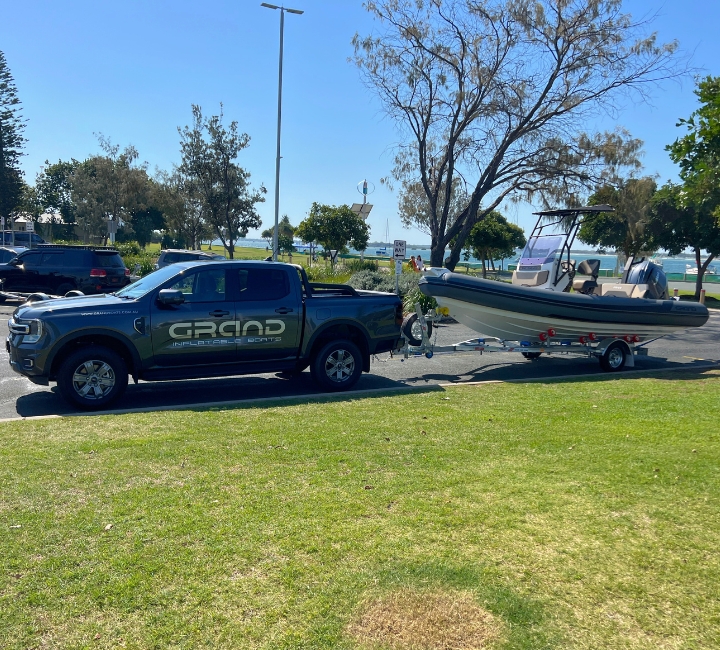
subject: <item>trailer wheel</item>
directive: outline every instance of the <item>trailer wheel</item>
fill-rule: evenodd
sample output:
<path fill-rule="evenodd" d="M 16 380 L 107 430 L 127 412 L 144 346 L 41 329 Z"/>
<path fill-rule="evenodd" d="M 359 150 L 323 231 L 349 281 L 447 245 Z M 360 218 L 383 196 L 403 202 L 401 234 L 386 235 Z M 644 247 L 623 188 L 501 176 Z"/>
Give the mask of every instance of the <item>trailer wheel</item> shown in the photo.
<path fill-rule="evenodd" d="M 314 381 L 322 388 L 329 391 L 335 391 L 348 390 L 356 384 L 362 373 L 362 355 L 358 347 L 350 341 L 342 340 L 332 341 L 321 348 L 311 362 L 311 375 Z"/>
<path fill-rule="evenodd" d="M 607 372 L 616 372 L 621 370 L 625 366 L 627 355 L 627 348 L 622 342 L 617 341 L 608 346 L 608 347 L 600 358 L 600 364 L 602 369 Z"/>
<path fill-rule="evenodd" d="M 401 328 L 411 345 L 416 346 L 422 345 L 422 333 L 421 324 L 417 313 L 413 313 L 406 316 L 403 321 Z M 429 339 L 432 332 L 432 322 L 427 321 L 427 335 Z"/>
<path fill-rule="evenodd" d="M 541 355 L 543 353 L 539 352 L 521 352 L 521 353 L 526 359 L 530 360 L 534 360 L 538 359 Z"/>
<path fill-rule="evenodd" d="M 83 409 L 94 410 L 105 408 L 122 395 L 128 383 L 128 372 L 126 362 L 113 351 L 102 346 L 88 346 L 73 353 L 62 364 L 57 376 L 58 387 L 63 397 L 70 403 Z"/>

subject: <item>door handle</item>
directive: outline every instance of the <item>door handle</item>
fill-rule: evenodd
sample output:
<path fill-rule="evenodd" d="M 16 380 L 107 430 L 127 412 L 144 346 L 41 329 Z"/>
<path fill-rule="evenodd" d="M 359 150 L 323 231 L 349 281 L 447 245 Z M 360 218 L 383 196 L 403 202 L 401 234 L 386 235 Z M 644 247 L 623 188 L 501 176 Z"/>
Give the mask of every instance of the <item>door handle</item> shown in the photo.
<path fill-rule="evenodd" d="M 287 314 L 293 312 L 293 308 L 284 307 L 283 307 L 276 309 L 275 312 L 281 314 Z"/>
<path fill-rule="evenodd" d="M 215 317 L 220 317 L 229 315 L 230 311 L 219 310 L 215 310 L 209 313 L 210 316 Z"/>

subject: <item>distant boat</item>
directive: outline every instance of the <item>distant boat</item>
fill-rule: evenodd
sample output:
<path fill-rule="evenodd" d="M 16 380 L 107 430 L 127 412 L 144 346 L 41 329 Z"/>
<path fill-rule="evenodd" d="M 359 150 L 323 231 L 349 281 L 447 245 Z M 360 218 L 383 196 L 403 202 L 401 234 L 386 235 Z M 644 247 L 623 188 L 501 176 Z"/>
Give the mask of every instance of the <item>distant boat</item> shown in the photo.
<path fill-rule="evenodd" d="M 375 254 L 378 255 L 388 255 L 387 248 L 387 246 L 382 247 L 384 248 L 380 248 L 376 249 Z M 389 242 L 389 220 L 386 220 L 386 231 L 385 242 Z"/>
<path fill-rule="evenodd" d="M 717 266 L 709 265 L 705 271 L 705 275 L 720 275 L 720 270 Z M 686 272 L 685 270 L 686 275 L 698 275 L 698 267 L 696 266 L 692 267 L 690 264 L 686 264 Z"/>

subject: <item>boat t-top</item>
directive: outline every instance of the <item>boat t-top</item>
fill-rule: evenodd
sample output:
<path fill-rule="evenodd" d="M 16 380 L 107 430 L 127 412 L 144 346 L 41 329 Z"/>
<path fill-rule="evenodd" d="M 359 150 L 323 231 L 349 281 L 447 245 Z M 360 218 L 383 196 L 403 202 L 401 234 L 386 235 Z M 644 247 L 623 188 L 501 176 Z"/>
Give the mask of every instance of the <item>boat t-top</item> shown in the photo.
<path fill-rule="evenodd" d="M 643 259 L 628 258 L 620 282 L 598 283 L 600 261 L 591 259 L 576 263 L 571 257 L 571 246 L 586 214 L 615 211 L 609 205 L 600 205 L 538 212 L 538 220 L 521 255 L 511 283 L 484 279 L 452 272 L 444 268 L 429 268 L 420 281 L 420 291 L 431 297 L 456 320 L 482 335 L 504 342 L 513 342 L 528 350 L 549 344 L 599 346 L 604 352 L 616 339 L 632 345 L 706 323 L 709 316 L 707 308 L 700 303 L 679 301 L 670 298 L 666 276 L 660 266 Z M 630 353 L 630 346 L 615 345 Z"/>

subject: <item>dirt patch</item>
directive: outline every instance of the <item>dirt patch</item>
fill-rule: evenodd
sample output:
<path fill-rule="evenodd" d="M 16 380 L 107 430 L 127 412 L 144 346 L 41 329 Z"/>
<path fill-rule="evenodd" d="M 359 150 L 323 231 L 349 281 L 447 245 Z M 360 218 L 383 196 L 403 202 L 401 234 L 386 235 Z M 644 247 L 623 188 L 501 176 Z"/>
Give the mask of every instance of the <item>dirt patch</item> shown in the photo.
<path fill-rule="evenodd" d="M 401 590 L 376 599 L 366 601 L 361 608 L 358 617 L 348 626 L 347 633 L 364 648 L 389 648 L 396 650 L 485 650 L 491 648 L 500 637 L 501 625 L 491 614 L 476 604 L 470 594 L 462 592 L 418 592 L 410 590 Z"/>

